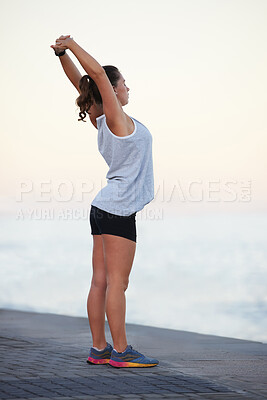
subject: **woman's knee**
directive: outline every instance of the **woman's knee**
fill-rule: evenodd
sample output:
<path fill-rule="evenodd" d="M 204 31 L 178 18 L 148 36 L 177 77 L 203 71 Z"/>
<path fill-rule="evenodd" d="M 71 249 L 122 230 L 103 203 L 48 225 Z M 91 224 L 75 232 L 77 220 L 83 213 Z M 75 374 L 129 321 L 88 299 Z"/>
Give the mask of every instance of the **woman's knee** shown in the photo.
<path fill-rule="evenodd" d="M 102 276 L 94 276 L 93 274 L 91 285 L 92 286 L 99 289 L 106 290 L 107 288 L 107 281 L 106 277 Z"/>
<path fill-rule="evenodd" d="M 107 279 L 107 287 L 108 289 L 113 288 L 117 290 L 123 289 L 123 291 L 126 291 L 128 287 L 129 282 L 129 278 L 124 278 L 120 276 L 108 276 Z"/>

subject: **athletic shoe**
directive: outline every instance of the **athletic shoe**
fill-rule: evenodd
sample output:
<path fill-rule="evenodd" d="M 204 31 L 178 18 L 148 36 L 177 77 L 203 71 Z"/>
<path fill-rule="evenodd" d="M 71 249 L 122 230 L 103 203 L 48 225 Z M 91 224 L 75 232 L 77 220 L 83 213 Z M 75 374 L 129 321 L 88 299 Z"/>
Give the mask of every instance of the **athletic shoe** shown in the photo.
<path fill-rule="evenodd" d="M 149 358 L 145 356 L 137 351 L 133 349 L 131 345 L 128 345 L 125 350 L 124 352 L 120 353 L 117 352 L 113 349 L 109 363 L 111 366 L 119 368 L 122 367 L 149 367 L 156 366 L 159 362 L 157 359 Z"/>
<path fill-rule="evenodd" d="M 90 349 L 89 356 L 87 360 L 88 363 L 93 364 L 108 364 L 111 356 L 111 353 L 113 349 L 113 348 L 107 341 L 107 345 L 106 348 L 100 351 L 92 347 Z"/>

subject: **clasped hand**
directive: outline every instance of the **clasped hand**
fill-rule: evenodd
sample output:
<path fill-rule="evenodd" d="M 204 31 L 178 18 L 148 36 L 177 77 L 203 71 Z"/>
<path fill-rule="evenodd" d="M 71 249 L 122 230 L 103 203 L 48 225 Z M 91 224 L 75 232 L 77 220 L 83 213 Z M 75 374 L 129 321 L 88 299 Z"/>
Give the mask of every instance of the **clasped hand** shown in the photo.
<path fill-rule="evenodd" d="M 74 39 L 69 36 L 71 35 L 61 35 L 57 40 L 56 38 L 55 45 L 54 45 L 49 46 L 52 48 L 56 51 L 63 50 L 65 50 L 69 48 L 69 45 L 73 40 Z"/>

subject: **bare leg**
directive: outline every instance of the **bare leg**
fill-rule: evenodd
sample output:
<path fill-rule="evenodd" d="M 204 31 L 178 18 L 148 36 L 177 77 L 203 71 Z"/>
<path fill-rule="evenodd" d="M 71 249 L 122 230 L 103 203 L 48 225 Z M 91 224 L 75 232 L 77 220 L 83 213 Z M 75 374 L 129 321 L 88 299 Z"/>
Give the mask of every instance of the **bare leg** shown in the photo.
<path fill-rule="evenodd" d="M 113 340 L 113 345 L 116 350 L 120 352 L 124 351 L 127 345 L 125 322 L 126 305 L 125 292 L 128 286 L 129 276 L 133 263 L 136 247 L 136 242 L 122 237 L 106 234 L 102 234 L 103 239 L 105 263 L 106 267 L 107 277 L 106 306 L 106 312 L 111 333 Z"/>
<path fill-rule="evenodd" d="M 105 304 L 107 283 L 106 276 L 106 271 L 104 259 L 103 243 L 101 235 L 93 235 L 93 242 L 94 240 L 93 249 L 92 261 L 93 267 L 93 275 L 91 283 L 91 287 L 89 293 L 87 303 L 87 310 L 90 328 L 91 330 L 93 342 L 93 346 L 102 349 L 106 347 L 105 328 Z"/>

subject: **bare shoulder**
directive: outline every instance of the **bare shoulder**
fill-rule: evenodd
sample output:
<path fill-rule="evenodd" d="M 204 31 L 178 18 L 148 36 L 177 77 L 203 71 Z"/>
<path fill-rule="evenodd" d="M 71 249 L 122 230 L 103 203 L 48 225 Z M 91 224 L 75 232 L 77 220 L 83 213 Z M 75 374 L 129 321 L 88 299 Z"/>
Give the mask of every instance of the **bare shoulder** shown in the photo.
<path fill-rule="evenodd" d="M 107 124 L 112 133 L 116 135 L 121 137 L 130 135 L 134 132 L 135 126 L 133 120 L 124 112 L 122 112 L 122 114 L 121 118 L 114 121 L 106 119 Z"/>
<path fill-rule="evenodd" d="M 106 117 L 106 122 L 108 127 L 111 131 L 111 132 L 117 136 L 127 136 L 133 133 L 135 128 L 135 126 L 133 120 L 123 111 L 122 110 L 121 118 L 117 118 L 115 122 L 114 119 L 111 120 Z M 89 110 L 89 114 L 90 120 L 93 125 L 97 130 L 97 125 L 96 118 L 102 115 L 103 115 L 103 108 L 100 106 L 94 103 L 90 108 Z"/>

